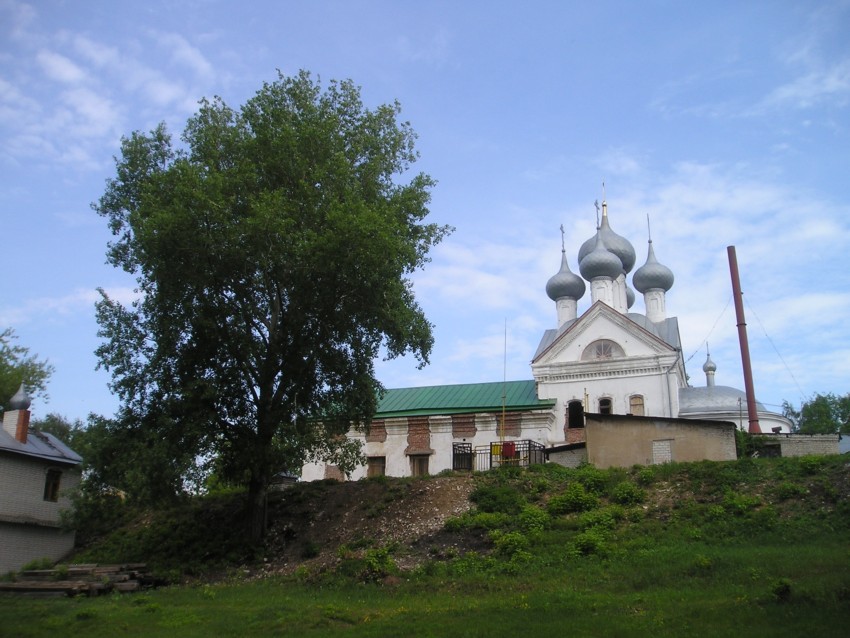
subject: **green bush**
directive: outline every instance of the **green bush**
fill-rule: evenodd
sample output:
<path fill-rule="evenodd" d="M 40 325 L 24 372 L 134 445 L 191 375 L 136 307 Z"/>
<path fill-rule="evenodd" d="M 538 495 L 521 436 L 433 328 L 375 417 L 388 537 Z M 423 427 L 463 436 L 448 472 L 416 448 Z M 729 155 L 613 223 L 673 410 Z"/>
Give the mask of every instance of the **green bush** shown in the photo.
<path fill-rule="evenodd" d="M 583 556 L 603 553 L 605 546 L 605 533 L 597 527 L 593 527 L 577 535 L 574 540 L 572 546 L 573 554 Z"/>
<path fill-rule="evenodd" d="M 496 555 L 511 559 L 526 560 L 531 557 L 529 552 L 530 542 L 528 538 L 520 532 L 503 532 L 499 530 L 495 530 L 490 533 L 490 538 L 494 544 L 494 551 Z"/>
<path fill-rule="evenodd" d="M 470 500 L 475 503 L 478 509 L 483 512 L 511 514 L 515 515 L 519 513 L 526 502 L 525 498 L 519 492 L 515 487 L 507 485 L 492 486 L 486 485 L 475 489 L 470 496 Z"/>
<path fill-rule="evenodd" d="M 646 492 L 631 482 L 621 482 L 615 486 L 611 493 L 611 499 L 615 502 L 622 505 L 635 505 L 644 502 L 646 498 Z"/>
<path fill-rule="evenodd" d="M 622 507 L 615 505 L 608 507 L 590 511 L 583 513 L 579 518 L 579 526 L 583 529 L 589 529 L 595 527 L 599 527 L 606 530 L 612 530 L 616 528 L 617 524 L 625 518 L 625 512 Z"/>
<path fill-rule="evenodd" d="M 541 509 L 535 506 L 528 505 L 523 508 L 519 516 L 519 524 L 522 530 L 527 534 L 534 537 L 540 535 L 548 527 L 551 522 L 551 518 L 547 511 Z"/>
<path fill-rule="evenodd" d="M 547 510 L 551 516 L 558 516 L 566 513 L 587 511 L 597 507 L 599 500 L 594 494 L 588 492 L 583 483 L 575 482 L 568 485 L 567 489 L 562 493 L 551 498 L 547 504 Z"/>

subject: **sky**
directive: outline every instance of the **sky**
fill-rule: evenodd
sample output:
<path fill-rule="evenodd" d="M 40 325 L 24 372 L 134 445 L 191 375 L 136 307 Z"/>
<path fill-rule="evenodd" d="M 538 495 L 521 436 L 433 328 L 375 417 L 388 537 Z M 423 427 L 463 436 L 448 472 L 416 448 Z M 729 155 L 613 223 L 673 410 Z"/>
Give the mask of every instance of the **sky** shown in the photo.
<path fill-rule="evenodd" d="M 436 329 L 430 365 L 420 371 L 412 359 L 376 362 L 378 377 L 386 387 L 531 379 L 530 362 L 543 331 L 558 324 L 554 303 L 545 295 L 545 283 L 560 267 L 562 223 L 569 265 L 577 273 L 577 249 L 596 232 L 595 200 L 607 199 L 611 227 L 634 244 L 640 267 L 646 259 L 648 215 L 656 257 L 676 275 L 665 306 L 679 321 L 684 359 L 692 385 L 705 385 L 706 346 L 717 366 L 716 384 L 744 388 L 726 246 L 737 247 L 757 399 L 777 411 L 785 399 L 796 405 L 817 393 L 850 393 L 850 283 L 845 262 L 850 249 L 850 11 L 849 1 L 577 2 L 530 0 L 525 2 L 315 1 L 150 0 L 145 2 L 0 0 L 0 328 L 13 328 L 20 344 L 55 366 L 47 398 L 33 403 L 34 419 L 54 412 L 72 420 L 113 413 L 119 406 L 93 353 L 100 342 L 94 311 L 98 286 L 120 301 L 132 299 L 134 280 L 104 262 L 110 234 L 105 221 L 90 208 L 114 173 L 121 137 L 165 123 L 178 136 L 203 97 L 218 96 L 238 108 L 266 82 L 306 69 L 322 81 L 352 78 L 370 107 L 398 100 L 417 135 L 420 159 L 413 168 L 436 178 L 428 221 L 455 226 L 456 231 L 431 253 L 432 261 L 412 278 L 417 298 Z M 588 292 L 579 303 L 580 313 L 590 305 Z M 633 311 L 644 312 L 640 294 Z"/>

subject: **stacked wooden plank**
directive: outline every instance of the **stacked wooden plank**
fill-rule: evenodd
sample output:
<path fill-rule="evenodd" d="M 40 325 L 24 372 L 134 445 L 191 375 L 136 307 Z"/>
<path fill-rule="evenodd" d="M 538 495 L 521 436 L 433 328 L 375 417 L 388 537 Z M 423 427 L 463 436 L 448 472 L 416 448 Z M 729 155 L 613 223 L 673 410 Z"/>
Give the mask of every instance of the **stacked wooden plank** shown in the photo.
<path fill-rule="evenodd" d="M 94 596 L 111 591 L 130 592 L 151 587 L 156 584 L 153 578 L 146 570 L 146 564 L 103 565 L 88 564 L 61 565 L 53 569 L 41 570 L 25 570 L 17 573 L 15 582 L 0 582 L 0 591 L 23 593 L 38 595 L 65 595 L 69 596 L 82 595 Z"/>

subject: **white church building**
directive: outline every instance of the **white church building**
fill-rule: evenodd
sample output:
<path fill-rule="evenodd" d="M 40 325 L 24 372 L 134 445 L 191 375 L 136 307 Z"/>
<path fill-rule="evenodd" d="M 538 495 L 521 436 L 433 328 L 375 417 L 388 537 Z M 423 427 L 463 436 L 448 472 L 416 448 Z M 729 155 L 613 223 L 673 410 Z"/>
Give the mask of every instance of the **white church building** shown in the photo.
<path fill-rule="evenodd" d="M 665 428 L 690 420 L 690 449 L 694 449 L 694 433 L 712 431 L 717 420 L 740 425 L 747 414 L 747 400 L 744 391 L 714 384 L 716 366 L 708 356 L 704 365 L 705 387 L 688 386 L 677 318 L 667 316 L 666 295 L 675 282 L 672 271 L 657 260 L 650 237 L 645 263 L 633 271 L 637 257 L 632 243 L 612 230 L 605 200 L 597 232 L 580 247 L 577 260 L 580 276 L 571 271 L 562 238 L 561 267 L 544 288 L 556 306 L 557 326 L 545 331 L 531 361 L 531 380 L 387 390 L 368 429 L 352 429 L 348 436 L 361 440 L 367 463 L 344 478 L 336 467 L 312 463 L 303 468 L 302 479 L 341 478 L 355 479 L 373 475 L 410 476 L 452 469 L 483 469 L 508 462 L 543 462 L 553 450 L 576 452 L 576 458 L 588 458 L 584 451 L 586 414 L 631 415 L 635 419 L 615 419 L 621 429 L 625 423 Z M 757 410 L 762 432 L 790 433 L 791 422 L 758 403 Z M 630 311 L 636 296 L 634 288 L 643 296 L 645 314 Z M 577 304 L 589 292 L 591 306 L 579 317 Z M 678 460 L 668 444 L 666 460 Z"/>

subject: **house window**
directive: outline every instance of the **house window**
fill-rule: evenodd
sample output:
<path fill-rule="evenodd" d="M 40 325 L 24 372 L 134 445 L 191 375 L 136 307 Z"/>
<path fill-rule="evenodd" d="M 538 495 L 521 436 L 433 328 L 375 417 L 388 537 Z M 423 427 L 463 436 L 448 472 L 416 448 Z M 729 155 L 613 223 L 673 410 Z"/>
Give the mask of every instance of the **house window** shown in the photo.
<path fill-rule="evenodd" d="M 384 456 L 367 457 L 367 477 L 372 478 L 370 477 L 384 476 L 386 472 L 386 457 Z"/>
<path fill-rule="evenodd" d="M 429 472 L 429 455 L 410 455 L 411 472 L 412 476 L 426 476 Z"/>
<path fill-rule="evenodd" d="M 581 356 L 581 361 L 588 361 L 607 360 L 626 356 L 620 345 L 611 340 L 603 339 L 592 342 L 586 347 Z"/>
<path fill-rule="evenodd" d="M 55 469 L 47 469 L 46 476 L 43 500 L 55 502 L 58 501 L 62 471 Z"/>
<path fill-rule="evenodd" d="M 600 398 L 599 401 L 599 414 L 613 414 L 612 402 L 611 398 Z"/>
<path fill-rule="evenodd" d="M 645 416 L 644 405 L 644 400 L 643 396 L 639 395 L 632 395 L 629 400 L 629 408 L 630 414 L 637 416 Z"/>
<path fill-rule="evenodd" d="M 567 418 L 567 428 L 584 428 L 584 408 L 582 402 L 578 400 L 573 400 L 568 403 Z"/>

